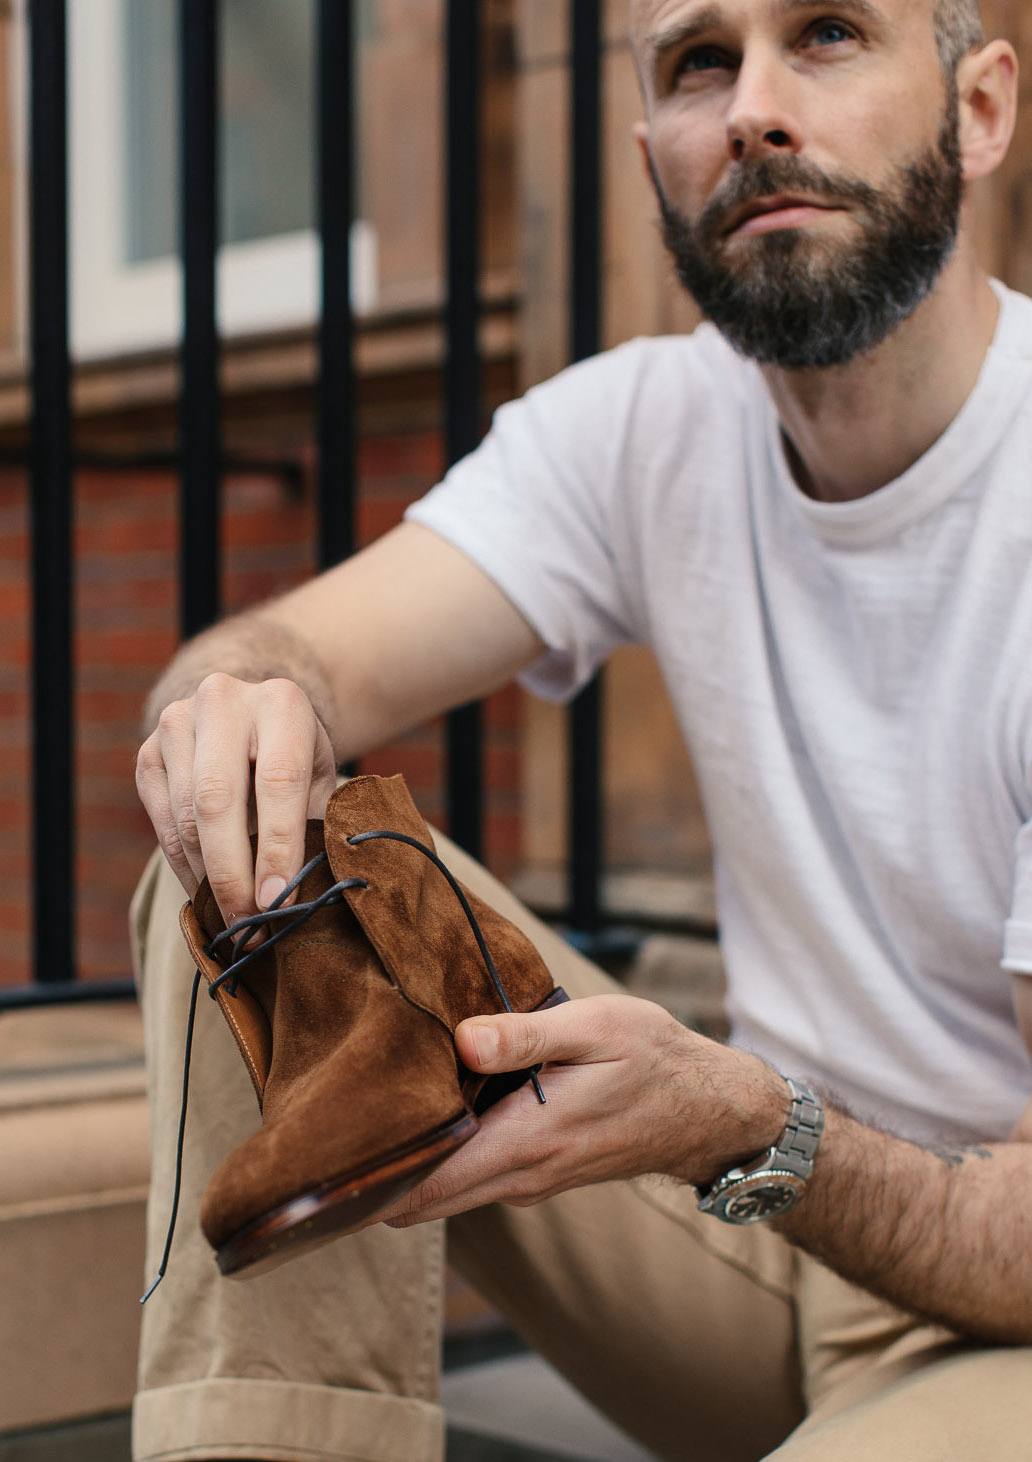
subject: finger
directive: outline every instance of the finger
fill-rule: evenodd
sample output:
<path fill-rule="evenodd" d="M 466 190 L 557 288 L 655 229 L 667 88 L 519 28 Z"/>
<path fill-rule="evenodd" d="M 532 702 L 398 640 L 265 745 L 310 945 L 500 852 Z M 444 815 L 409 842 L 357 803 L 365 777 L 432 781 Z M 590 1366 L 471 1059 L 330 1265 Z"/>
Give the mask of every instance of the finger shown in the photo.
<path fill-rule="evenodd" d="M 199 881 L 190 864 L 179 835 L 170 795 L 168 778 L 160 748 L 160 737 L 157 729 L 141 747 L 137 756 L 135 773 L 137 790 L 153 826 L 161 849 L 176 876 L 190 897 L 196 892 Z"/>
<path fill-rule="evenodd" d="M 449 1159 L 413 1190 L 395 1203 L 380 1218 L 391 1227 L 408 1227 L 415 1224 L 450 1217 L 490 1203 L 531 1201 L 537 1197 L 538 1182 L 532 1169 L 524 1168 L 504 1142 L 503 1127 L 503 1144 L 492 1143 L 488 1132 L 482 1131 L 475 1141 Z"/>
<path fill-rule="evenodd" d="M 256 717 L 257 747 L 254 784 L 258 819 L 258 848 L 255 872 L 257 907 L 266 908 L 304 864 L 306 825 L 313 799 L 318 802 L 314 787 L 317 776 L 326 784 L 326 750 L 318 736 L 322 729 L 307 697 L 292 681 L 276 680 L 263 683 Z"/>
<path fill-rule="evenodd" d="M 331 741 L 322 723 L 316 719 L 313 767 L 313 778 L 308 810 L 308 818 L 324 819 L 327 802 L 335 789 L 337 780 L 337 765 Z"/>
<path fill-rule="evenodd" d="M 251 753 L 254 737 L 250 692 L 254 689 L 223 675 L 212 675 L 202 682 L 194 696 L 195 746 L 191 791 L 199 847 L 205 873 L 226 923 L 254 911 L 254 863 L 248 828 Z"/>
<path fill-rule="evenodd" d="M 173 827 L 168 840 L 178 846 L 189 867 L 195 888 L 204 877 L 204 865 L 198 834 L 193 798 L 193 777 L 196 745 L 194 707 L 190 701 L 177 701 L 165 707 L 160 715 L 157 732 L 162 761 L 167 782 Z"/>
<path fill-rule="evenodd" d="M 547 1062 L 584 1063 L 618 1058 L 622 1053 L 619 1025 L 613 1016 L 612 1003 L 626 997 L 596 997 L 567 1003 L 545 1011 L 473 1017 L 461 1022 L 455 1033 L 456 1047 L 461 1059 L 471 1069 L 483 1073 L 515 1071 Z"/>

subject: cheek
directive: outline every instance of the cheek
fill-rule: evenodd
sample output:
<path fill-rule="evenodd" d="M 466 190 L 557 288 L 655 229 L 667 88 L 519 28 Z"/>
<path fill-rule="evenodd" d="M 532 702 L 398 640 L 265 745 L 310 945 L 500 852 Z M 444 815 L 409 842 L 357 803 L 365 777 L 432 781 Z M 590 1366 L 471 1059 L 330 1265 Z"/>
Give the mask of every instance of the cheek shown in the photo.
<path fill-rule="evenodd" d="M 822 139 L 811 153 L 815 160 L 831 169 L 842 168 L 876 184 L 936 142 L 942 124 L 944 103 L 941 86 L 921 85 L 916 93 L 894 81 L 884 84 L 875 94 L 851 95 L 844 89 L 820 118 L 814 118 L 810 136 Z M 833 120 L 829 129 L 829 115 Z"/>
<path fill-rule="evenodd" d="M 668 200 L 679 209 L 690 214 L 696 214 L 703 208 L 722 178 L 729 162 L 726 125 L 723 115 L 710 117 L 694 115 L 691 125 L 668 123 L 654 127 L 651 139 L 652 156 L 661 185 Z"/>

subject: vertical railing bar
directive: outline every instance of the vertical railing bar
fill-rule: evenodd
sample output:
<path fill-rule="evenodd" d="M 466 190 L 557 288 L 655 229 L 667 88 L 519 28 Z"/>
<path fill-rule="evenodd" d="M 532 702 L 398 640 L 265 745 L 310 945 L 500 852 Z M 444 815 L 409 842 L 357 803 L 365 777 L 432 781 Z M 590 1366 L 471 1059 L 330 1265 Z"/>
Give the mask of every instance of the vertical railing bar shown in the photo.
<path fill-rule="evenodd" d="M 601 0 L 570 0 L 571 91 L 570 348 L 575 362 L 599 351 L 601 340 Z M 593 934 L 601 924 L 602 822 L 601 791 L 601 680 L 597 677 L 574 700 L 569 717 L 569 823 L 568 918 L 571 929 L 578 934 Z"/>
<path fill-rule="evenodd" d="M 220 599 L 219 506 L 220 412 L 216 296 L 218 113 L 218 0 L 180 0 L 180 202 L 183 302 L 182 373 L 180 399 L 181 476 L 180 617 L 184 638 L 196 633 L 218 618 Z"/>
<path fill-rule="evenodd" d="M 63 983 L 75 977 L 74 753 L 73 749 L 71 427 L 68 332 L 67 168 L 67 49 L 65 0 L 36 0 L 28 9 L 30 26 L 31 326 L 32 377 L 30 498 L 32 585 L 32 628 L 34 979 L 42 984 Z"/>
<path fill-rule="evenodd" d="M 445 445 L 449 466 L 476 447 L 481 433 L 481 401 L 478 327 L 480 242 L 479 214 L 480 104 L 480 41 L 479 0 L 448 0 L 446 11 L 446 260 L 447 294 L 445 386 Z M 447 726 L 447 811 L 450 836 L 477 857 L 483 856 L 482 711 L 477 704 L 453 711 Z"/>
<path fill-rule="evenodd" d="M 354 552 L 356 537 L 355 465 L 356 443 L 355 419 L 354 328 L 351 304 L 350 236 L 354 210 L 355 83 L 351 0 L 319 0 L 317 34 L 318 217 L 321 242 L 322 307 L 319 330 L 320 373 L 317 396 L 318 482 L 318 567 L 326 569 Z"/>

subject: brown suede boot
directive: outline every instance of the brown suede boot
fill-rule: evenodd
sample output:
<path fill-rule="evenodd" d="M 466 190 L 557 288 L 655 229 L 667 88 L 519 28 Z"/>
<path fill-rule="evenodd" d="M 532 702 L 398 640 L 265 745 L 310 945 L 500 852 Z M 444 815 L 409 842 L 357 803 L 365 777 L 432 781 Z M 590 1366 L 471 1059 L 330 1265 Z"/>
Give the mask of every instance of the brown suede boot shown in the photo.
<path fill-rule="evenodd" d="M 308 826 L 305 873 L 293 907 L 270 911 L 265 942 L 256 952 L 242 952 L 256 919 L 228 935 L 207 881 L 183 911 L 182 929 L 202 975 L 221 1006 L 246 1062 L 262 1110 L 263 1128 L 224 1160 L 202 1200 L 201 1223 L 224 1274 L 257 1273 L 370 1222 L 473 1135 L 480 1112 L 535 1074 L 527 1071 L 488 1079 L 464 1069 L 454 1052 L 453 1029 L 469 1015 L 538 1009 L 564 1001 L 531 943 L 509 921 L 457 884 L 435 860 L 430 834 L 400 778 L 356 777 L 331 797 L 324 822 Z M 300 908 L 324 897 L 330 901 L 305 916 Z"/>

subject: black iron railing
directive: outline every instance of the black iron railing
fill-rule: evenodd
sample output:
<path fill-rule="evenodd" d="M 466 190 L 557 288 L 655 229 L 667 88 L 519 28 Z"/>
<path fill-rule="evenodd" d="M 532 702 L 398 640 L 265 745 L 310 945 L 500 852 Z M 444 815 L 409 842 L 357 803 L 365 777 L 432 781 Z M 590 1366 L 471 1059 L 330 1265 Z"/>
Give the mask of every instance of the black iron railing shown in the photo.
<path fill-rule="evenodd" d="M 0 1010 L 59 1000 L 107 999 L 131 994 L 131 981 L 76 981 L 72 657 L 72 460 L 68 329 L 66 0 L 31 0 L 30 43 L 32 451 L 33 814 L 34 984 L 0 992 Z M 181 518 L 180 621 L 184 636 L 198 632 L 219 614 L 220 481 L 227 464 L 221 448 L 216 283 L 218 144 L 218 0 L 179 0 L 183 332 L 179 453 Z M 317 404 L 319 565 L 326 567 L 350 553 L 355 545 L 355 379 L 349 248 L 355 169 L 353 8 L 349 0 L 318 0 L 317 213 L 322 242 L 322 308 Z M 480 0 L 447 0 L 444 79 L 446 170 L 446 301 L 445 434 L 447 460 L 453 462 L 477 445 L 482 427 L 479 313 Z M 600 0 L 569 0 L 572 67 L 571 146 L 572 164 L 570 342 L 573 359 L 595 352 L 600 340 Z M 571 713 L 570 870 L 568 922 L 583 942 L 599 930 L 601 850 L 599 692 L 597 683 L 582 694 Z M 453 712 L 448 726 L 448 820 L 453 835 L 476 854 L 482 848 L 482 725 L 478 706 Z"/>

